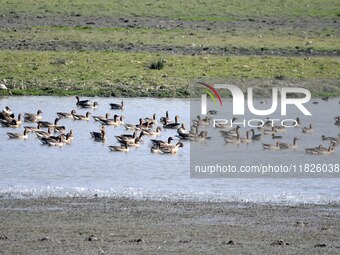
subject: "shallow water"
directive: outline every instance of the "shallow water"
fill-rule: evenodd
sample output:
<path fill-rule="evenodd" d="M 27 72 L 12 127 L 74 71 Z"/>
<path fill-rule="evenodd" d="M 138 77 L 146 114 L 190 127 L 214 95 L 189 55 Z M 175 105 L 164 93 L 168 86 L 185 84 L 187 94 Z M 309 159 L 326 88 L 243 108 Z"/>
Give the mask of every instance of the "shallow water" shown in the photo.
<path fill-rule="evenodd" d="M 75 130 L 74 144 L 60 148 L 43 146 L 37 138 L 31 133 L 27 141 L 17 141 L 8 139 L 6 132 L 21 132 L 23 129 L 16 129 L 0 128 L 0 153 L 2 162 L 0 166 L 0 196 L 5 198 L 16 197 L 77 196 L 124 196 L 136 198 L 209 200 L 290 203 L 308 202 L 315 203 L 340 202 L 340 179 L 251 179 L 190 179 L 189 160 L 190 147 L 187 142 L 177 155 L 156 155 L 149 152 L 150 140 L 146 136 L 140 148 L 133 149 L 128 153 L 118 153 L 110 152 L 106 146 L 116 144 L 114 136 L 127 133 L 123 127 L 107 127 L 108 138 L 105 144 L 94 142 L 90 137 L 89 131 L 98 131 L 101 125 L 92 121 L 77 121 L 62 119 L 59 124 Z M 154 112 L 160 117 L 169 109 L 171 119 L 177 114 L 181 116 L 180 122 L 189 123 L 189 100 L 177 99 L 132 98 L 124 100 L 126 106 L 123 114 L 126 118 L 124 123 L 138 123 L 139 117 L 151 117 Z M 36 112 L 39 108 L 44 112 L 43 116 L 44 120 L 51 121 L 55 119 L 57 111 L 69 111 L 75 108 L 75 99 L 71 97 L 12 97 L 0 99 L 0 107 L 4 108 L 7 104 L 15 113 L 22 112 Z M 109 103 L 120 102 L 121 98 L 90 98 L 100 104 L 98 110 L 90 110 L 95 115 L 103 115 L 107 112 L 115 113 L 109 110 Z M 160 139 L 165 139 L 176 134 L 176 130 L 165 130 Z M 334 135 L 340 133 L 340 129 L 333 125 L 328 131 Z M 335 99 L 328 103 L 340 108 Z M 80 113 L 85 114 L 86 110 L 76 109 Z M 334 157 L 339 157 L 339 146 Z"/>

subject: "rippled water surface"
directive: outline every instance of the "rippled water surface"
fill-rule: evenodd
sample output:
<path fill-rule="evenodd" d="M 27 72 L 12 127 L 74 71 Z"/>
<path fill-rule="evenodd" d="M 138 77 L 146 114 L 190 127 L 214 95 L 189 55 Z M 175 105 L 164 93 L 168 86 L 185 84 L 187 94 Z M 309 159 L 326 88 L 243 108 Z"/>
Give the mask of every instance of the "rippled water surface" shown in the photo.
<path fill-rule="evenodd" d="M 146 136 L 140 148 L 133 148 L 127 153 L 116 153 L 110 152 L 107 146 L 116 144 L 115 136 L 127 132 L 124 127 L 107 127 L 108 138 L 105 144 L 92 141 L 89 132 L 94 131 L 99 131 L 100 125 L 92 120 L 88 121 L 77 121 L 62 119 L 59 124 L 74 129 L 75 136 L 73 144 L 61 148 L 43 146 L 34 134 L 30 134 L 28 141 L 12 140 L 8 139 L 6 132 L 22 132 L 22 128 L 16 129 L 0 128 L 0 153 L 1 157 L 0 174 L 0 195 L 7 198 L 12 197 L 71 196 L 91 196 L 95 194 L 102 196 L 125 196 L 137 198 L 148 197 L 158 199 L 164 198 L 175 199 L 244 201 L 289 203 L 302 202 L 320 203 L 340 201 L 340 179 L 334 179 L 218 179 L 190 179 L 189 160 L 190 145 L 186 142 L 177 155 L 157 155 L 150 153 L 150 140 Z M 165 111 L 169 109 L 170 117 L 174 118 L 176 114 L 180 116 L 180 122 L 189 123 L 189 100 L 175 99 L 133 98 L 135 99 L 124 99 L 125 105 L 124 112 L 115 111 L 125 116 L 125 123 L 138 123 L 139 117 L 151 117 L 154 112 L 160 117 L 165 115 Z M 15 113 L 22 112 L 36 112 L 39 108 L 44 112 L 43 116 L 44 120 L 53 121 L 58 111 L 70 111 L 75 108 L 79 113 L 85 114 L 86 110 L 76 109 L 74 97 L 10 97 L 0 99 L 0 105 L 1 109 L 8 105 Z M 95 115 L 105 115 L 106 112 L 115 113 L 109 109 L 109 103 L 122 101 L 118 98 L 90 98 L 99 102 L 99 109 L 90 111 Z M 323 114 L 320 109 L 326 109 L 318 105 L 311 105 L 313 113 L 328 121 L 330 116 Z M 340 129 L 333 124 L 322 128 L 332 136 L 340 133 Z M 340 112 L 340 106 L 338 100 L 330 100 L 328 107 L 334 112 Z M 176 130 L 165 130 L 159 139 L 165 139 L 176 134 Z M 227 147 L 221 147 L 236 153 L 243 153 L 242 148 L 231 149 Z M 340 147 L 332 157 L 340 158 Z M 292 154 L 284 159 L 295 158 Z M 318 145 L 320 138 L 317 142 L 309 144 Z M 292 139 L 291 134 L 286 139 Z M 315 138 L 320 134 L 316 133 Z"/>

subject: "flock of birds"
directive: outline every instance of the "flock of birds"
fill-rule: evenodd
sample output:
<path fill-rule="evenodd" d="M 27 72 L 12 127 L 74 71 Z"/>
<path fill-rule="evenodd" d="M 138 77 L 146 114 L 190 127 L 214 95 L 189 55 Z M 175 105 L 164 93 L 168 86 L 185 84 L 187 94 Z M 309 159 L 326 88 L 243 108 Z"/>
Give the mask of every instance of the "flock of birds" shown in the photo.
<path fill-rule="evenodd" d="M 276 139 L 279 140 L 283 138 L 281 134 L 288 129 L 284 126 L 273 126 L 273 122 L 269 119 L 262 125 L 261 121 L 258 126 L 259 133 L 256 133 L 253 128 L 245 132 L 245 136 L 242 137 L 240 134 L 241 127 L 238 125 L 234 128 L 231 127 L 236 125 L 223 122 L 221 123 L 215 123 L 215 127 L 219 129 L 219 132 L 224 140 L 226 144 L 232 144 L 251 143 L 255 141 L 261 141 L 264 135 L 270 135 L 272 139 Z M 321 145 L 309 148 L 305 148 L 305 152 L 309 154 L 330 154 L 334 153 L 336 145 L 340 145 L 340 134 L 337 136 L 328 136 L 322 135 L 321 140 L 330 142 L 330 144 L 327 148 Z M 298 141 L 301 140 L 297 137 L 294 137 L 292 143 L 286 143 L 279 141 L 272 144 L 266 143 L 262 143 L 261 145 L 264 150 L 271 150 L 276 151 L 280 150 L 289 149 L 296 150 L 298 147 Z M 311 123 L 308 127 L 301 127 L 301 120 L 298 116 L 294 124 L 295 128 L 301 128 L 302 133 L 306 134 L 314 132 L 314 130 Z M 198 115 L 196 120 L 194 120 L 194 126 L 198 127 L 200 125 L 209 125 L 212 119 L 209 117 L 202 119 Z M 340 116 L 334 117 L 335 125 L 340 126 Z M 233 124 L 238 118 L 233 117 L 231 121 Z M 210 111 L 209 114 L 217 114 L 217 111 Z"/>
<path fill-rule="evenodd" d="M 30 133 L 34 133 L 37 137 L 44 145 L 55 146 L 62 146 L 72 143 L 74 136 L 73 128 L 66 132 L 66 127 L 58 124 L 61 119 L 72 119 L 75 121 L 88 121 L 92 118 L 95 122 L 98 122 L 101 126 L 99 131 L 90 132 L 91 137 L 98 142 L 105 142 L 107 138 L 106 133 L 106 126 L 123 126 L 134 133 L 130 134 L 123 134 L 114 137 L 119 141 L 117 145 L 107 146 L 111 151 L 118 152 L 128 152 L 130 147 L 138 147 L 144 136 L 157 137 L 161 135 L 163 129 L 176 129 L 184 135 L 187 132 L 184 125 L 178 122 L 180 116 L 175 116 L 175 121 L 170 121 L 168 111 L 165 116 L 159 119 L 163 126 L 154 127 L 158 124 L 155 113 L 151 118 L 140 118 L 138 124 L 125 124 L 123 115 L 115 114 L 112 119 L 109 112 L 104 116 L 91 116 L 91 112 L 87 111 L 85 115 L 77 114 L 76 109 L 69 112 L 56 112 L 57 117 L 53 122 L 43 121 L 43 113 L 40 109 L 35 113 L 20 113 L 16 116 L 7 105 L 0 113 L 1 126 L 7 128 L 20 128 L 23 122 L 36 124 L 36 126 L 25 126 L 22 133 L 7 132 L 9 139 L 27 139 Z M 151 139 L 152 144 L 150 151 L 154 153 L 171 154 L 176 154 L 181 147 L 183 147 L 183 143 L 180 141 L 175 144 L 170 143 L 175 139 L 169 137 L 167 141 Z M 82 100 L 77 96 L 76 107 L 83 109 L 95 109 L 99 106 L 97 102 L 90 102 L 90 100 Z M 110 103 L 111 110 L 115 110 L 124 111 L 124 104 L 123 100 L 120 104 Z M 201 135 L 189 135 L 189 131 L 188 134 L 192 139 Z"/>
<path fill-rule="evenodd" d="M 134 131 L 132 133 L 115 136 L 118 144 L 107 147 L 112 151 L 117 152 L 128 152 L 130 147 L 138 147 L 144 136 L 157 137 L 162 134 L 163 129 L 174 129 L 178 131 L 176 137 L 180 140 L 175 144 L 172 143 L 174 137 L 169 137 L 166 141 L 154 139 L 150 140 L 152 144 L 149 150 L 153 153 L 170 154 L 176 154 L 183 145 L 182 141 L 204 141 L 212 139 L 208 135 L 207 131 L 199 131 L 200 127 L 210 126 L 212 119 L 211 115 L 216 115 L 217 111 L 212 110 L 203 120 L 200 116 L 193 120 L 189 131 L 184 124 L 179 122 L 179 116 L 176 115 L 174 121 L 170 120 L 168 111 L 159 120 L 162 126 L 157 126 L 158 123 L 156 114 L 149 118 L 140 118 L 138 124 L 128 124 L 124 123 L 124 116 L 116 114 L 110 119 L 110 112 L 103 116 L 92 116 L 93 120 L 101 125 L 100 130 L 96 131 L 90 132 L 91 136 L 95 141 L 100 142 L 106 141 L 106 126 L 124 126 L 126 130 Z M 35 113 L 27 113 L 15 115 L 7 105 L 0 113 L 1 126 L 7 128 L 20 128 L 23 122 L 32 123 L 36 123 L 36 126 L 24 126 L 24 133 L 18 133 L 8 132 L 7 134 L 10 139 L 27 139 L 29 133 L 34 133 L 44 145 L 55 146 L 61 146 L 72 143 L 74 136 L 73 130 L 66 131 L 66 127 L 58 124 L 61 119 L 72 119 L 75 121 L 89 121 L 91 116 L 89 111 L 84 115 L 79 114 L 74 110 L 67 112 L 56 112 L 57 117 L 53 123 L 41 120 L 43 112 L 39 110 Z M 233 127 L 233 123 L 238 118 L 233 118 L 231 123 L 216 123 L 215 125 L 226 144 L 235 144 L 248 143 L 261 140 L 264 135 L 271 135 L 272 139 L 277 139 L 279 140 L 283 138 L 280 134 L 286 131 L 285 126 L 273 126 L 272 121 L 268 120 L 263 126 L 258 128 L 261 133 L 256 134 L 255 129 L 247 130 L 243 138 L 240 134 L 240 126 Z M 321 145 L 309 148 L 305 148 L 305 152 L 311 154 L 331 154 L 335 151 L 335 147 L 340 144 L 340 134 L 336 137 L 327 136 L 323 135 L 320 139 L 331 142 L 328 148 Z M 268 150 L 297 149 L 299 138 L 295 137 L 291 143 L 285 143 L 278 141 L 273 144 L 262 143 L 262 148 Z M 82 109 L 95 109 L 99 106 L 97 102 L 90 102 L 90 100 L 81 100 L 77 97 L 76 106 Z M 111 110 L 124 111 L 124 101 L 119 104 L 111 103 L 110 106 Z M 308 127 L 302 127 L 302 133 L 313 133 L 313 128 L 311 123 Z M 340 126 L 340 116 L 334 116 L 335 125 Z M 295 127 L 301 127 L 301 120 L 297 117 Z"/>

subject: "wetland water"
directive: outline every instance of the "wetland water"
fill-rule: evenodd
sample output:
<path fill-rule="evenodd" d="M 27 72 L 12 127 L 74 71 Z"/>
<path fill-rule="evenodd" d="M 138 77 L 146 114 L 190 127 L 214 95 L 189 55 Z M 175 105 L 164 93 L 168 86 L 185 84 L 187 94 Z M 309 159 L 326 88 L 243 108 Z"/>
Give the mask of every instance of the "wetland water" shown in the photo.
<path fill-rule="evenodd" d="M 58 124 L 74 129 L 74 140 L 72 144 L 60 148 L 43 146 L 33 133 L 26 141 L 8 139 L 6 132 L 22 132 L 22 128 L 14 129 L 0 128 L 0 153 L 1 157 L 0 174 L 0 196 L 6 198 L 46 197 L 53 196 L 111 196 L 118 197 L 123 196 L 135 198 L 209 200 L 290 203 L 308 202 L 313 203 L 340 202 L 340 179 L 333 178 L 297 179 L 196 179 L 190 178 L 190 145 L 186 142 L 177 155 L 159 155 L 150 153 L 150 138 L 144 137 L 140 148 L 133 148 L 127 153 L 118 153 L 110 152 L 107 146 L 117 144 L 114 136 L 129 132 L 123 127 L 107 127 L 107 140 L 105 144 L 92 141 L 89 131 L 99 131 L 100 124 L 93 121 L 75 121 L 63 118 Z M 333 117 L 340 114 L 339 99 L 332 99 L 329 103 L 321 102 L 317 105 L 309 104 L 313 115 L 321 119 L 315 127 L 316 131 L 306 139 L 302 139 L 300 147 L 296 152 L 288 151 L 281 154 L 262 150 L 259 142 L 246 146 L 224 145 L 222 139 L 219 147 L 235 161 L 242 160 L 246 154 L 250 162 L 256 162 L 259 158 L 264 159 L 272 157 L 279 158 L 284 161 L 296 158 L 310 160 L 316 157 L 323 162 L 340 160 L 340 147 L 330 156 L 311 156 L 304 153 L 302 148 L 327 143 L 320 140 L 321 133 L 334 136 L 340 133 L 340 129 L 334 125 Z M 109 103 L 118 103 L 123 99 L 117 98 L 89 98 L 93 101 L 99 101 L 99 109 L 89 111 L 96 115 L 103 115 L 107 112 L 125 115 L 125 123 L 137 124 L 140 117 L 151 117 L 154 112 L 158 117 L 165 116 L 165 111 L 169 109 L 170 119 L 179 114 L 180 121 L 189 124 L 190 109 L 190 99 L 168 99 L 138 98 L 124 99 L 125 108 L 123 112 L 110 110 Z M 88 110 L 75 108 L 75 97 L 9 97 L 0 99 L 1 110 L 7 105 L 16 113 L 43 111 L 43 120 L 54 122 L 57 111 L 70 112 L 73 108 L 83 115 Z M 205 147 L 216 142 L 220 137 L 217 131 L 208 129 L 213 141 L 204 142 L 199 145 Z M 167 139 L 167 137 L 176 135 L 176 130 L 165 130 L 158 139 Z M 285 142 L 289 142 L 296 135 L 296 131 L 283 134 Z M 262 142 L 273 142 L 267 135 Z M 328 115 L 322 114 L 321 109 L 328 109 Z M 231 105 L 231 101 L 226 100 L 226 104 Z M 302 119 L 304 125 L 309 121 Z M 25 122 L 22 126 L 31 125 Z"/>

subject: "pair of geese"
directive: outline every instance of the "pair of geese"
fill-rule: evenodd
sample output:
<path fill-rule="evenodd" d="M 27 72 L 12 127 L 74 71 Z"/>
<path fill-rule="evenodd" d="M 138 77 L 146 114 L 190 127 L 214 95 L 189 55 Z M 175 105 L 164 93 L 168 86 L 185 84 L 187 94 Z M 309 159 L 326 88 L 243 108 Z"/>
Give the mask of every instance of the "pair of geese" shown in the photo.
<path fill-rule="evenodd" d="M 334 153 L 335 149 L 335 147 L 333 143 L 332 145 L 331 145 L 327 148 L 322 145 L 316 146 L 318 147 L 307 148 L 305 149 L 306 153 L 311 154 L 315 154 L 319 155 L 321 154 L 328 155 Z"/>
<path fill-rule="evenodd" d="M 291 143 L 283 143 L 279 141 L 278 141 L 274 144 L 262 144 L 262 148 L 268 150 L 274 150 L 287 149 L 291 149 L 296 150 L 298 147 L 298 143 L 296 142 L 300 139 L 296 137 L 294 137 L 292 145 Z"/>
<path fill-rule="evenodd" d="M 90 100 L 80 100 L 80 99 L 77 95 L 76 97 L 77 101 L 76 104 L 78 107 L 88 109 L 96 109 L 98 106 L 99 105 L 98 102 L 95 102 L 91 103 Z M 124 108 L 124 101 L 122 101 L 121 104 L 109 103 L 111 104 L 109 104 L 112 110 L 123 110 Z"/>
<path fill-rule="evenodd" d="M 198 129 L 199 126 L 197 124 L 196 126 L 194 125 L 192 130 L 186 130 L 184 123 L 183 123 L 180 128 L 177 129 L 177 131 L 178 135 L 176 135 L 180 140 L 197 141 L 202 141 L 209 140 L 212 138 L 208 136 L 208 132 L 207 131 L 203 131 L 199 132 Z"/>
<path fill-rule="evenodd" d="M 227 130 L 221 130 L 219 131 L 221 135 L 222 135 L 225 142 L 225 143 L 238 144 L 245 143 L 249 143 L 253 141 L 258 141 L 262 139 L 262 134 L 255 134 L 255 130 L 254 129 L 250 129 L 252 130 L 246 132 L 246 137 L 241 137 L 239 132 L 240 126 L 238 126 L 234 129 L 230 130 L 226 131 Z M 252 135 L 250 136 L 249 134 L 251 131 Z"/>

